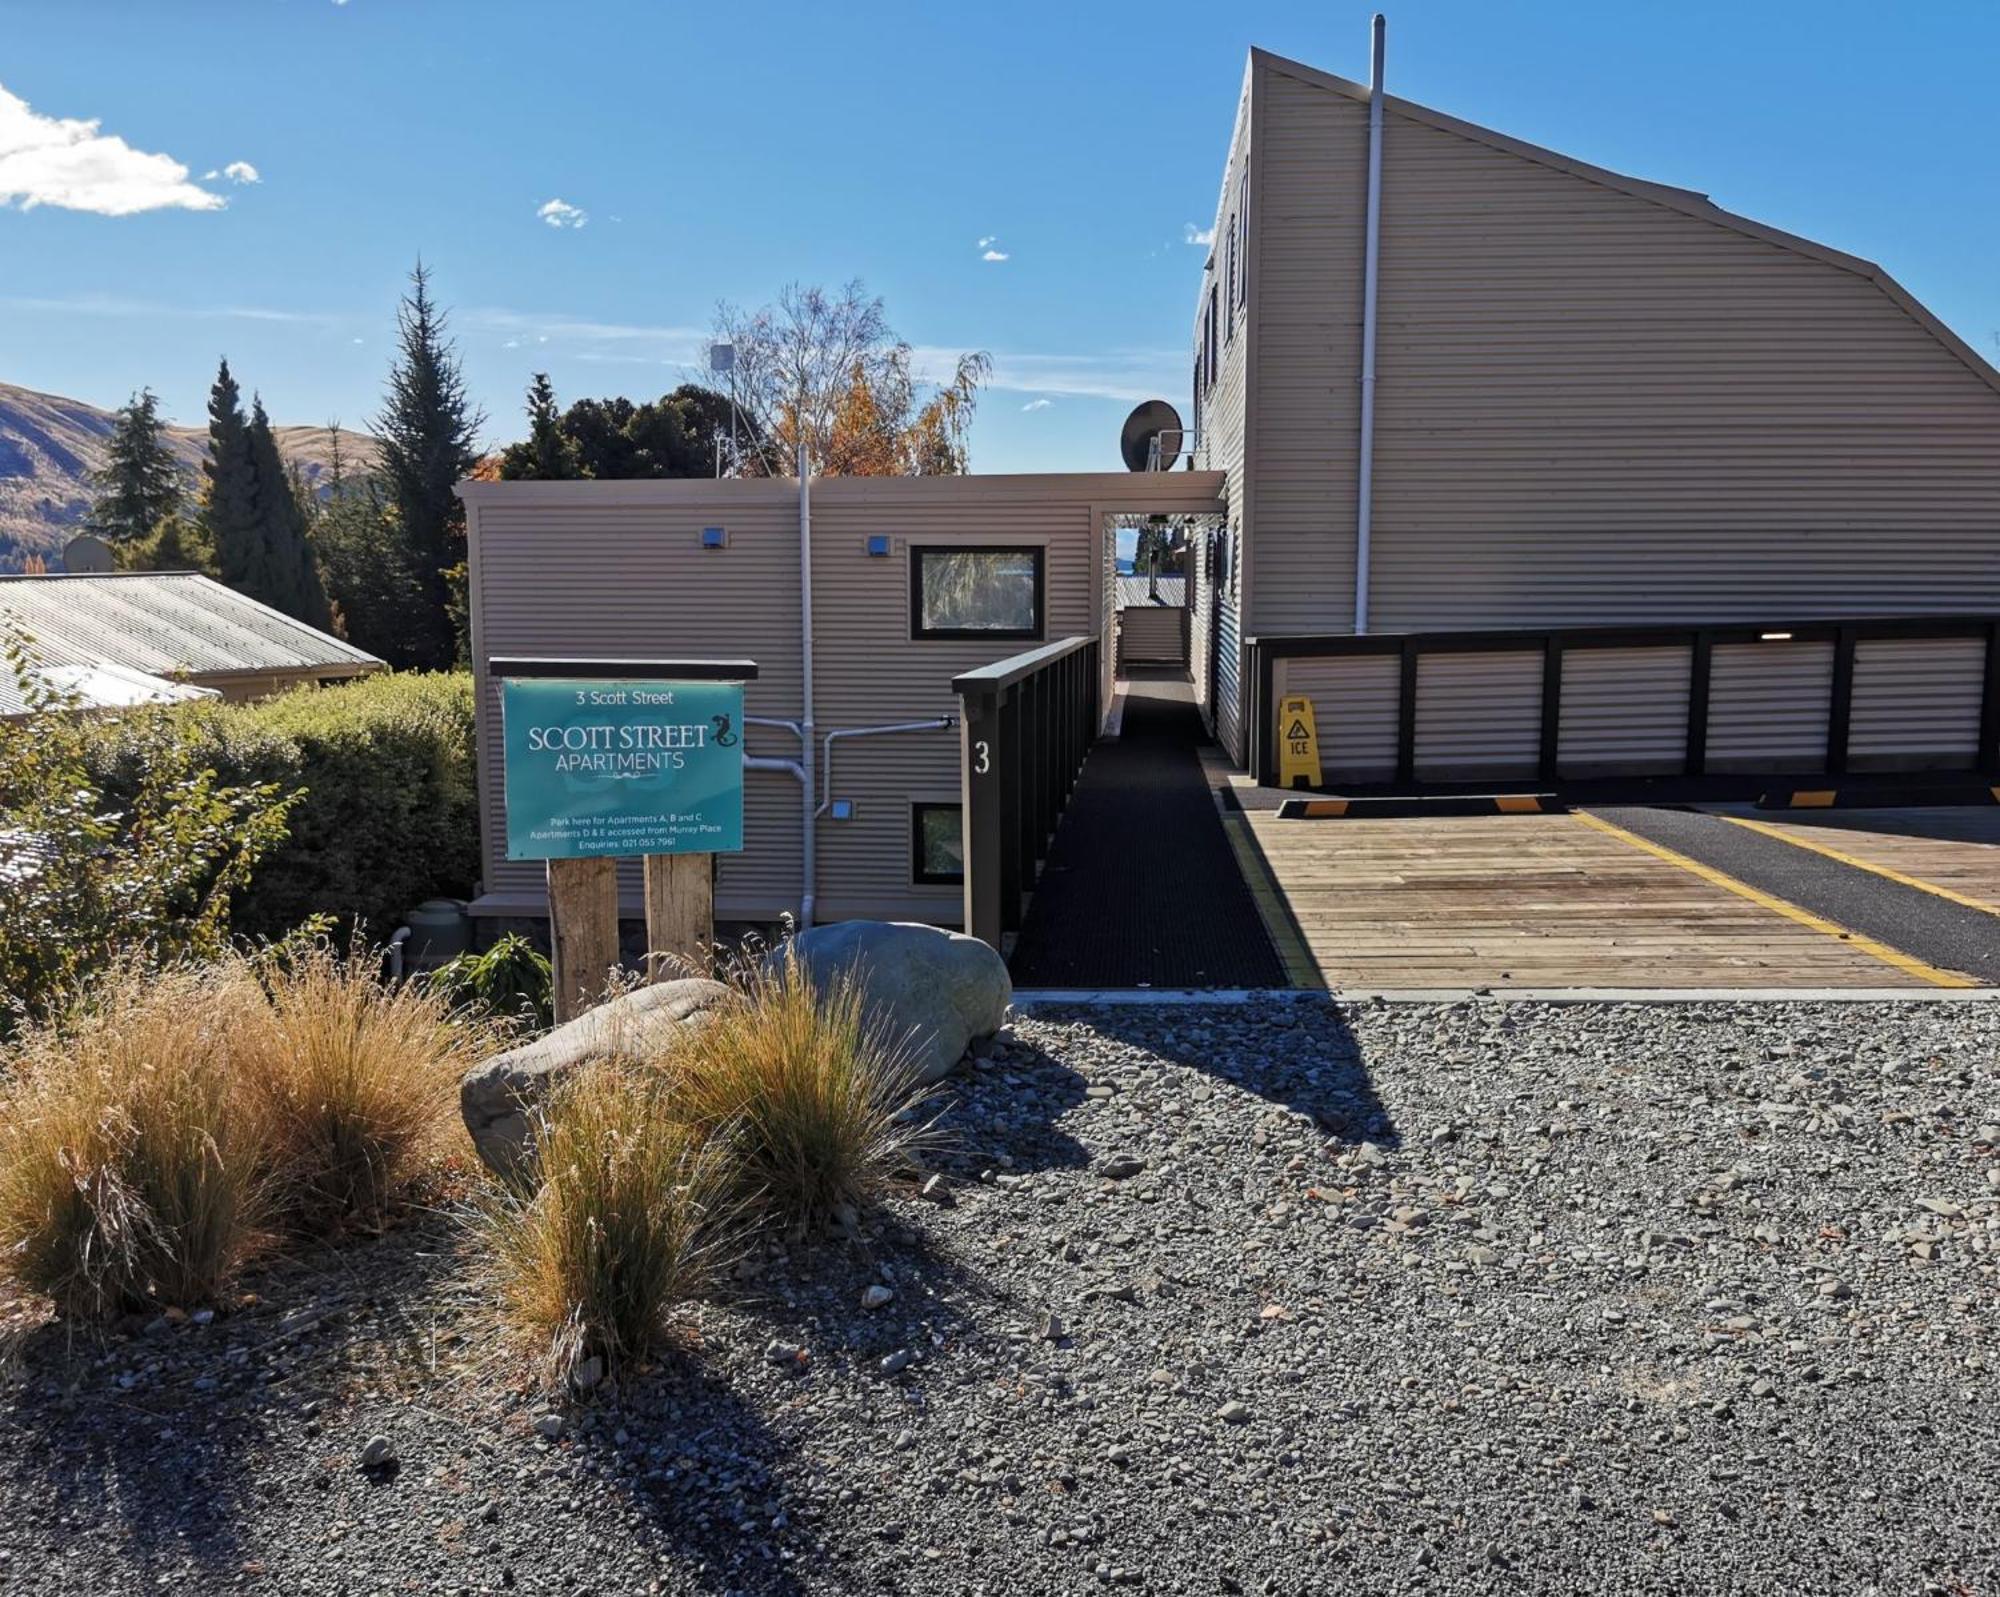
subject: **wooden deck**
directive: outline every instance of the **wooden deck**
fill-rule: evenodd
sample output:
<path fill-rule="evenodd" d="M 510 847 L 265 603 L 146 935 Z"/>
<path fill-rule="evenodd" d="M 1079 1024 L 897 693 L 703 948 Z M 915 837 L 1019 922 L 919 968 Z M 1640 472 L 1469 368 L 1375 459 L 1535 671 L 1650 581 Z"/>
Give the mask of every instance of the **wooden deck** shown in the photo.
<path fill-rule="evenodd" d="M 1295 961 L 1311 964 L 1323 984 L 1338 989 L 1826 987 L 1932 989 L 1921 977 L 1862 951 L 1832 928 L 1815 928 L 1575 816 L 1383 820 L 1280 820 L 1266 811 L 1241 817 L 1268 874 L 1266 901 L 1277 899 L 1296 930 Z M 2000 892 L 2000 866 L 1989 883 Z"/>

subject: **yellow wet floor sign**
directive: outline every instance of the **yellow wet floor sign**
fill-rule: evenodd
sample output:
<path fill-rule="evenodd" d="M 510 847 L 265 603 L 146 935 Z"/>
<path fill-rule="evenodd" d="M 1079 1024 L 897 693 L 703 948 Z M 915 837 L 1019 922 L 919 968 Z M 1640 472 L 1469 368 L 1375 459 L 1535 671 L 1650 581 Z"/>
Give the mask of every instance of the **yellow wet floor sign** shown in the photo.
<path fill-rule="evenodd" d="M 1289 789 L 1301 784 L 1315 788 L 1322 784 L 1322 769 L 1319 755 L 1313 705 L 1309 696 L 1299 695 L 1281 698 L 1278 714 L 1279 786 Z"/>

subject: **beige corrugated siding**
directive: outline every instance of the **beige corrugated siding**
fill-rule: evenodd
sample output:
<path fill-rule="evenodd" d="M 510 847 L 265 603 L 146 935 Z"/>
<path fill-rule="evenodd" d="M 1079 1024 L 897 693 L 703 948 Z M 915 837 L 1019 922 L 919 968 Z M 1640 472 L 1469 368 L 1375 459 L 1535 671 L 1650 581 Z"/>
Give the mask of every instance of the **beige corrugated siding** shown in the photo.
<path fill-rule="evenodd" d="M 1180 608 L 1150 607 L 1124 608 L 1117 613 L 1120 663 L 1186 665 L 1187 651 L 1184 623 L 1186 612 Z"/>
<path fill-rule="evenodd" d="M 1415 776 L 1420 780 L 1527 777 L 1535 775 L 1539 765 L 1543 655 L 1540 650 L 1498 652 L 1425 654 L 1418 659 L 1415 722 Z"/>
<path fill-rule="evenodd" d="M 1251 633 L 1263 635 L 1351 631 L 1366 169 L 1366 108 L 1268 66 L 1260 56 L 1252 64 L 1261 117 L 1251 183 L 1257 199 L 1259 262 L 1251 283 L 1256 384 L 1251 473 Z"/>
<path fill-rule="evenodd" d="M 1390 99 L 1385 127 L 1372 610 L 1379 630 L 1988 611 L 2000 608 L 2000 393 L 1861 264 L 1851 267 L 1718 219 L 1697 199 L 1534 156 Z M 1254 58 L 1262 114 L 1253 180 L 1262 196 L 1252 465 L 1253 633 L 1342 631 L 1349 627 L 1366 105 L 1307 69 Z"/>
<path fill-rule="evenodd" d="M 1848 742 L 1850 769 L 1965 767 L 1976 763 L 1986 652 L 1985 640 L 1974 638 L 1863 640 L 1856 643 Z"/>
<path fill-rule="evenodd" d="M 1710 772 L 1818 771 L 1824 768 L 1835 650 L 1831 642 L 1767 641 L 1742 644 L 1717 644 L 1712 652 L 1706 762 Z"/>
<path fill-rule="evenodd" d="M 790 720 L 800 716 L 797 492 L 795 483 L 685 482 L 473 485 L 475 640 L 479 655 L 751 657 L 760 676 L 746 691 L 746 713 Z M 1018 640 L 913 640 L 910 636 L 910 545 L 959 543 L 1039 546 L 1045 550 L 1045 637 L 1050 640 L 1097 631 L 1103 599 L 1100 542 L 1105 515 L 1133 508 L 1191 512 L 1214 508 L 1219 475 L 1180 473 L 1144 479 L 1119 474 L 911 479 L 820 479 L 813 488 L 816 717 L 820 731 L 956 714 L 952 677 L 1036 645 Z M 959 736 L 941 729 L 841 741 L 835 747 L 831 796 L 854 801 L 854 819 L 818 823 L 820 918 L 895 916 L 957 922 L 960 890 L 911 882 L 910 803 L 958 800 Z M 746 774 L 746 850 L 720 864 L 717 912 L 726 918 L 765 919 L 798 906 L 800 787 L 785 773 Z M 505 861 L 499 768 L 488 756 L 499 734 L 497 685 L 482 687 L 482 769 L 488 893 L 538 895 L 543 881 L 539 863 Z M 799 742 L 785 731 L 749 728 L 749 753 L 796 759 Z M 726 549 L 700 549 L 700 528 L 726 526 Z M 869 535 L 890 537 L 888 557 L 867 554 Z M 628 866 L 623 886 L 636 902 L 636 866 Z"/>
<path fill-rule="evenodd" d="M 1575 777 L 1677 773 L 1684 770 L 1693 650 L 1686 645 L 1637 648 L 1577 648 L 1564 651 L 1560 708 L 1559 767 L 1561 775 Z"/>
<path fill-rule="evenodd" d="M 1362 655 L 1338 657 L 1302 657 L 1280 660 L 1274 675 L 1274 700 L 1303 693 L 1312 699 L 1323 777 L 1326 782 L 1381 782 L 1393 779 L 1396 768 L 1399 719 L 1400 661 L 1396 655 Z"/>

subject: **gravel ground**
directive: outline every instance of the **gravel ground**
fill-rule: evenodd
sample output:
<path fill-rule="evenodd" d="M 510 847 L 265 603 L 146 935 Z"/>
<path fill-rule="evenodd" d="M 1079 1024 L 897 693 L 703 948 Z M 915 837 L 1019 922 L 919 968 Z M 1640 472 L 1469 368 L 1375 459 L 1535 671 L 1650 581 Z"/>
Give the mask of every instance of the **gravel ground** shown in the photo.
<path fill-rule="evenodd" d="M 1453 1591 L 1993 1592 L 2000 1583 L 2000 1422 L 1992 1373 L 2000 1244 L 2000 1009 L 1988 1005 L 1366 1006 L 1301 1003 L 1040 1014 L 950 1089 L 950 1207 L 902 1194 L 847 1242 L 769 1251 L 743 1267 L 727 1303 L 690 1314 L 687 1350 L 618 1393 L 549 1408 L 501 1351 L 474 1269 L 448 1216 L 252 1281 L 255 1300 L 216 1318 L 71 1348 L 55 1326 L 23 1334 L 0 1406 L 0 1591 L 1067 1593 L 1118 1587 L 1177 1594 Z M 359 1466 L 378 1434 L 394 1461 Z"/>

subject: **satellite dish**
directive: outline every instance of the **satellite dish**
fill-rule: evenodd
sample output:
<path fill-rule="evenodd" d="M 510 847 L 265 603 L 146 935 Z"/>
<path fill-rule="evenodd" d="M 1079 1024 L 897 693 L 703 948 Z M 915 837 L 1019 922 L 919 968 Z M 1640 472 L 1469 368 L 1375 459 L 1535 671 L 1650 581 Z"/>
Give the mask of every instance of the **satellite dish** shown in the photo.
<path fill-rule="evenodd" d="M 1163 400 L 1150 400 L 1142 403 L 1133 410 L 1123 425 L 1120 442 L 1121 455 L 1129 471 L 1142 472 L 1149 469 L 1168 470 L 1177 462 L 1183 446 L 1184 436 L 1180 415 L 1171 404 Z M 1158 462 L 1153 459 L 1154 442 L 1158 439 Z"/>

